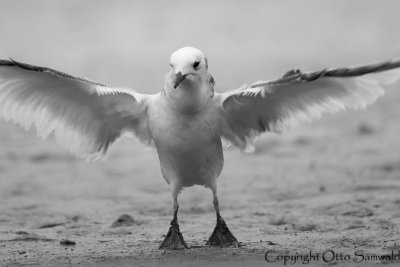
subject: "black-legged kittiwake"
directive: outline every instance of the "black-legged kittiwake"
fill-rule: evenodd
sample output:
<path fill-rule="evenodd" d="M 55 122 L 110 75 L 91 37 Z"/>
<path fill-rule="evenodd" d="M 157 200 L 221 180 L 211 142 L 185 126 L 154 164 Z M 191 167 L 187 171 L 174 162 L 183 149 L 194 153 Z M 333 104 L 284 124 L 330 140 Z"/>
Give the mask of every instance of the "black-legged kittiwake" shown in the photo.
<path fill-rule="evenodd" d="M 400 61 L 391 61 L 358 67 L 330 69 L 314 72 L 288 71 L 280 80 L 262 81 L 244 85 L 238 89 L 223 93 L 214 92 L 215 81 L 208 71 L 207 57 L 199 50 L 191 47 L 184 47 L 174 52 L 170 58 L 170 70 L 166 75 L 163 91 L 153 95 L 142 94 L 131 90 L 115 88 L 48 68 L 35 66 L 10 60 L 0 60 L 0 116 L 27 129 L 33 125 L 42 139 L 53 133 L 57 141 L 75 155 L 85 158 L 97 158 L 102 156 L 113 142 L 125 133 L 133 134 L 146 145 L 154 144 L 158 152 L 162 174 L 172 191 L 174 216 L 167 235 L 160 248 L 174 249 L 187 247 L 180 231 L 177 219 L 178 205 L 177 195 L 185 186 L 202 185 L 211 189 L 217 218 L 217 225 L 207 243 L 211 245 L 237 245 L 237 241 L 220 215 L 217 194 L 217 179 L 224 165 L 222 138 L 243 150 L 251 150 L 253 138 L 264 132 L 281 132 L 302 122 L 319 118 L 322 113 L 332 113 L 342 110 L 363 108 L 372 103 L 384 93 L 382 86 L 400 80 Z M 365 75 L 374 72 L 379 74 Z"/>

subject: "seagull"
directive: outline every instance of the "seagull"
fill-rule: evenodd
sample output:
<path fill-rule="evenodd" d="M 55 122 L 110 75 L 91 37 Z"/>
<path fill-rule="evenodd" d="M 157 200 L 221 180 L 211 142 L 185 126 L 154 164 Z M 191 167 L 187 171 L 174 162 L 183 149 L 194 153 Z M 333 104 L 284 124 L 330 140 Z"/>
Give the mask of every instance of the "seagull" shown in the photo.
<path fill-rule="evenodd" d="M 214 90 L 215 80 L 208 70 L 208 61 L 202 51 L 192 47 L 184 47 L 172 53 L 170 60 L 170 70 L 166 75 L 162 91 L 152 95 L 138 93 L 130 89 L 115 88 L 83 78 L 67 74 L 50 68 L 36 66 L 11 60 L 0 60 L 0 116 L 27 129 L 34 125 L 39 137 L 45 139 L 52 134 L 59 144 L 78 157 L 94 160 L 104 156 L 110 144 L 123 135 L 134 136 L 145 145 L 154 146 L 158 153 L 162 175 L 171 189 L 173 200 L 173 217 L 167 235 L 161 244 L 160 249 L 181 249 L 188 247 L 180 231 L 178 221 L 178 195 L 183 188 L 198 185 L 211 189 L 217 221 L 215 228 L 206 244 L 213 246 L 230 246 L 239 244 L 220 214 L 217 192 L 217 180 L 224 165 L 222 138 L 243 151 L 252 151 L 255 138 L 263 132 L 280 133 L 301 123 L 318 119 L 324 113 L 334 113 L 342 110 L 364 108 L 385 93 L 383 87 L 400 80 L 400 59 L 356 67 L 325 69 L 313 72 L 289 71 L 279 79 L 246 84 L 235 90 L 219 93 Z"/>

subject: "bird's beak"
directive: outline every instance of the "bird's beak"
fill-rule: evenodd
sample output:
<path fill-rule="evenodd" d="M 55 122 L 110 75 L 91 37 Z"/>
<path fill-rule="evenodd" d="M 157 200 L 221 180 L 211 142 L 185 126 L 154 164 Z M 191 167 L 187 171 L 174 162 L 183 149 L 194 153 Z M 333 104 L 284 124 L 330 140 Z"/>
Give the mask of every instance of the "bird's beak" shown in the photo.
<path fill-rule="evenodd" d="M 181 72 L 177 72 L 179 73 L 176 73 L 175 80 L 174 89 L 176 89 L 181 83 L 186 78 L 187 74 L 182 74 Z"/>

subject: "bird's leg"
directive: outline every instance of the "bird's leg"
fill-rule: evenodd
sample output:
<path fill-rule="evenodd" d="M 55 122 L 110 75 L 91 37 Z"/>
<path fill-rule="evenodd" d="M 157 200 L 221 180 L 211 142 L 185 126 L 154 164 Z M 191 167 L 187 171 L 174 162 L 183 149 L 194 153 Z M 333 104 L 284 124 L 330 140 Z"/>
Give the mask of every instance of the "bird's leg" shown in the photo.
<path fill-rule="evenodd" d="M 216 194 L 216 190 L 213 190 L 213 202 L 216 213 L 217 221 L 215 228 L 212 234 L 206 244 L 208 245 L 215 246 L 229 246 L 233 245 L 237 246 L 238 245 L 238 241 L 237 240 L 230 231 L 225 222 L 221 216 L 219 210 L 219 204 L 218 199 Z"/>
<path fill-rule="evenodd" d="M 179 229 L 179 225 L 177 220 L 177 216 L 179 205 L 177 199 L 177 193 L 173 193 L 174 198 L 174 202 L 173 206 L 174 212 L 173 220 L 171 221 L 169 230 L 164 240 L 160 246 L 159 249 L 181 249 L 188 248 Z"/>

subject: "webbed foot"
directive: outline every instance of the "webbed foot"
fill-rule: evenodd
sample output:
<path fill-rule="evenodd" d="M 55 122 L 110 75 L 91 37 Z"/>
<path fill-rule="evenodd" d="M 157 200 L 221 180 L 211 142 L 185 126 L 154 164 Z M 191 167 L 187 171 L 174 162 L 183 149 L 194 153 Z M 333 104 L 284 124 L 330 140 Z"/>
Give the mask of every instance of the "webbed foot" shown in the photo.
<path fill-rule="evenodd" d="M 206 245 L 217 246 L 238 246 L 239 244 L 237 240 L 230 231 L 226 224 L 224 220 L 221 217 L 217 219 L 217 224 L 212 234 L 206 244 Z"/>
<path fill-rule="evenodd" d="M 164 240 L 160 246 L 159 249 L 172 249 L 170 250 L 183 249 L 188 248 L 187 244 L 186 244 L 182 235 L 179 229 L 179 224 L 175 221 L 173 220 L 170 227 L 168 232 Z"/>

